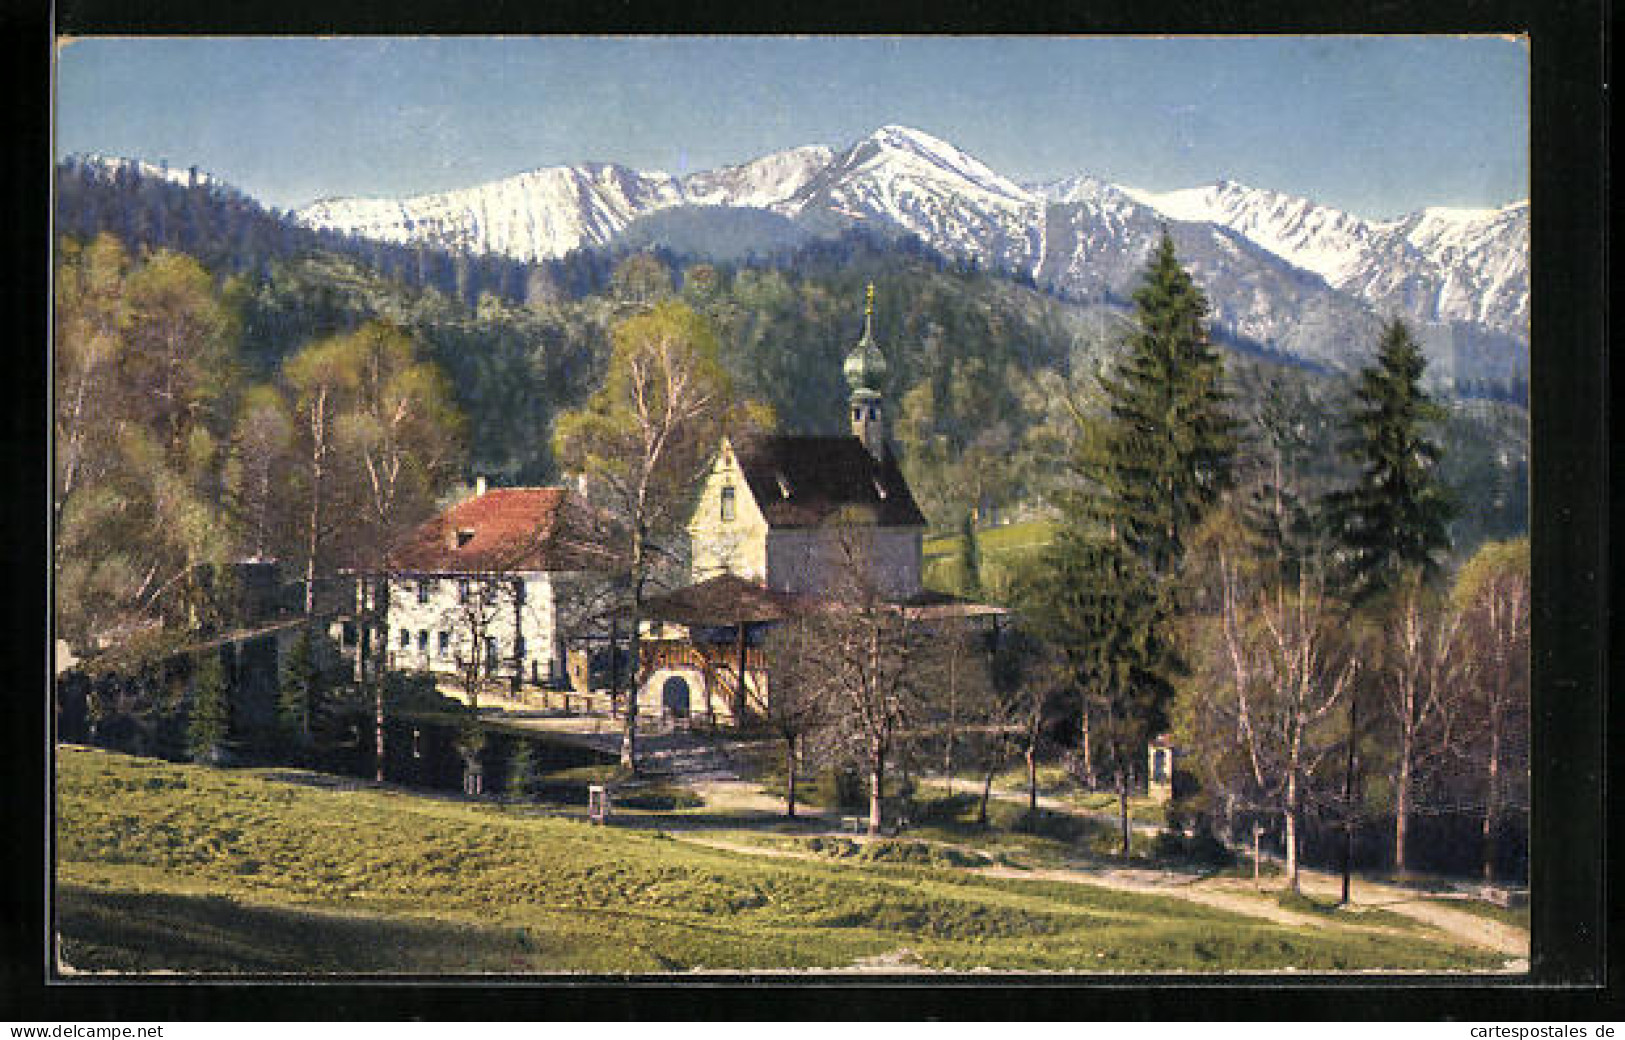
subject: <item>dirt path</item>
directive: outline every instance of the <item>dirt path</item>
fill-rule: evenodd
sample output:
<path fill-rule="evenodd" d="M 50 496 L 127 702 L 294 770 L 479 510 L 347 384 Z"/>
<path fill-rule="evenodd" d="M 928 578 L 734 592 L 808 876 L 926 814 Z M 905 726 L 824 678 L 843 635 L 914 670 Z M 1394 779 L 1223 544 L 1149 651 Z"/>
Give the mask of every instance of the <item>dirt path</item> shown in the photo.
<path fill-rule="evenodd" d="M 1453 909 L 1403 886 L 1358 878 L 1352 881 L 1350 907 L 1337 917 L 1291 910 L 1276 903 L 1277 888 L 1272 886 L 1259 893 L 1248 879 L 1208 879 L 1162 870 L 1123 868 L 1095 869 L 1061 868 L 1019 869 L 1001 866 L 968 868 L 989 876 L 1049 880 L 1093 885 L 1144 894 L 1166 896 L 1299 929 L 1336 929 L 1404 935 L 1392 926 L 1356 921 L 1362 911 L 1380 910 L 1404 916 L 1456 942 L 1494 951 L 1509 958 L 1515 968 L 1529 957 L 1530 943 L 1528 931 L 1469 912 Z M 691 785 L 708 803 L 732 809 L 782 813 L 782 800 L 769 796 L 748 781 L 711 781 Z M 815 854 L 736 843 L 689 834 L 685 840 L 751 855 L 823 860 Z M 1300 871 L 1300 889 L 1319 900 L 1334 900 L 1340 896 L 1340 876 L 1306 869 Z M 1050 796 L 1039 796 L 1043 808 L 1093 817 L 1105 815 L 1077 808 Z M 1003 792 L 1004 797 L 1025 801 L 1024 792 Z M 809 817 L 831 820 L 830 815 L 810 812 Z M 1156 829 L 1148 824 L 1136 823 L 1136 829 Z"/>
<path fill-rule="evenodd" d="M 993 865 L 985 867 L 967 867 L 967 872 L 993 877 L 1020 880 L 1042 880 L 1081 884 L 1140 894 L 1169 897 L 1298 929 L 1352 931 L 1403 936 L 1411 933 L 1388 926 L 1329 919 L 1289 910 L 1280 906 L 1267 896 L 1245 894 L 1221 888 L 1201 887 L 1203 883 L 1192 880 L 1181 883 L 1168 881 L 1162 872 L 1113 869 L 1098 871 L 1069 868 L 1037 868 L 1025 870 L 1006 866 Z M 692 843 L 740 854 L 827 863 L 833 861 L 814 852 L 754 845 L 685 832 L 681 838 Z M 860 836 L 851 840 L 867 840 Z"/>

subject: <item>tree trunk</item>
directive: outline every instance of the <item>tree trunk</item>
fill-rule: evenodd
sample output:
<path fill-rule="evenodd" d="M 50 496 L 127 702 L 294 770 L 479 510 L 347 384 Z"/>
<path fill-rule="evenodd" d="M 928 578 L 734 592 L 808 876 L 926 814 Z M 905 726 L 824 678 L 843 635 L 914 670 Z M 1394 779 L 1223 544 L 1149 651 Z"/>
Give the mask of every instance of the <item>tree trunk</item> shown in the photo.
<path fill-rule="evenodd" d="M 1128 860 L 1131 854 L 1131 831 L 1129 809 L 1128 775 L 1126 769 L 1120 768 L 1116 771 L 1116 783 L 1119 805 L 1121 852 L 1121 859 Z"/>
<path fill-rule="evenodd" d="M 988 808 L 990 799 L 992 783 L 998 766 L 994 764 L 989 766 L 984 776 L 984 781 L 979 805 L 977 822 L 980 827 L 984 828 L 988 827 Z"/>
<path fill-rule="evenodd" d="M 1409 818 L 1411 813 L 1412 740 L 1407 732 L 1402 738 L 1398 777 L 1396 783 L 1396 801 L 1394 869 L 1397 873 L 1404 873 L 1407 869 L 1406 849 Z"/>
<path fill-rule="evenodd" d="M 386 747 L 385 742 L 385 664 L 388 652 L 390 589 L 386 580 L 380 589 L 375 585 L 373 589 L 373 610 L 379 622 L 377 626 L 384 634 L 378 645 L 378 654 L 370 679 L 374 687 L 375 701 L 375 738 L 376 780 L 381 783 L 385 780 Z M 382 595 L 382 606 L 379 599 L 380 590 Z"/>
<path fill-rule="evenodd" d="M 796 737 L 792 734 L 786 738 L 786 793 L 787 817 L 794 818 L 796 814 L 796 794 L 797 772 Z"/>
<path fill-rule="evenodd" d="M 313 444 L 311 463 L 310 507 L 307 527 L 304 611 L 307 616 L 315 616 L 315 585 L 319 542 L 325 455 L 325 408 L 327 389 L 323 387 L 312 407 L 311 420 Z"/>
<path fill-rule="evenodd" d="M 1499 772 L 1502 736 L 1502 721 L 1499 698 L 1490 708 L 1490 746 L 1487 766 L 1485 811 L 1482 828 L 1482 876 L 1486 883 L 1493 882 L 1495 871 L 1496 834 L 1499 812 Z"/>
<path fill-rule="evenodd" d="M 632 594 L 628 638 L 630 675 L 620 760 L 620 765 L 634 775 L 637 771 L 637 731 L 639 681 L 642 671 L 640 657 L 640 631 L 643 596 L 644 538 L 642 530 L 634 527 L 632 557 Z"/>
<path fill-rule="evenodd" d="M 1343 822 L 1344 840 L 1342 859 L 1341 903 L 1347 905 L 1350 901 L 1350 897 L 1354 826 L 1353 796 L 1358 727 L 1357 697 L 1350 695 L 1349 721 L 1343 802 L 1344 818 Z"/>
<path fill-rule="evenodd" d="M 1081 713 L 1081 746 L 1083 758 L 1083 782 L 1088 790 L 1095 791 L 1096 785 L 1092 755 L 1090 714 L 1086 703 Z"/>
<path fill-rule="evenodd" d="M 1296 771 L 1291 771 L 1288 775 L 1286 802 L 1283 815 L 1287 884 L 1290 891 L 1295 892 L 1299 891 L 1299 877 L 1297 835 L 1297 802 L 1298 796 Z"/>
<path fill-rule="evenodd" d="M 883 752 L 877 751 L 871 753 L 871 788 L 868 832 L 869 836 L 879 836 L 882 825 L 882 803 L 884 782 L 885 756 Z"/>
<path fill-rule="evenodd" d="M 949 665 L 948 712 L 945 740 L 943 771 L 948 794 L 952 796 L 954 777 L 954 754 L 956 718 L 956 680 L 957 646 L 950 650 Z"/>
<path fill-rule="evenodd" d="M 1027 782 L 1029 798 L 1029 813 L 1035 815 L 1037 811 L 1037 793 L 1035 744 L 1030 741 L 1024 753 L 1027 776 Z"/>

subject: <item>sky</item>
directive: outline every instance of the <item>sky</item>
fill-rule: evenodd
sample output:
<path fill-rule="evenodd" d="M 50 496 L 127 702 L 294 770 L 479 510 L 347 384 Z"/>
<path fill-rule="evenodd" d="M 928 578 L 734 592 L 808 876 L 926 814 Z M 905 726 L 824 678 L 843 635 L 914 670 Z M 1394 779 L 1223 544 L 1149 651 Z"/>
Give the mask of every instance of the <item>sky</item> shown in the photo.
<path fill-rule="evenodd" d="M 1493 37 L 1029 38 L 552 38 L 257 38 L 80 39 L 58 46 L 55 126 L 57 155 L 92 152 L 196 166 L 284 210 L 336 195 L 399 196 L 465 187 L 543 166 L 597 160 L 682 174 L 804 144 L 849 145 L 886 123 L 911 126 L 952 142 L 1018 182 L 1040 182 L 1080 173 L 1155 192 L 1230 180 L 1305 196 L 1370 218 L 1386 218 L 1428 206 L 1494 207 L 1528 197 L 1528 43 Z"/>

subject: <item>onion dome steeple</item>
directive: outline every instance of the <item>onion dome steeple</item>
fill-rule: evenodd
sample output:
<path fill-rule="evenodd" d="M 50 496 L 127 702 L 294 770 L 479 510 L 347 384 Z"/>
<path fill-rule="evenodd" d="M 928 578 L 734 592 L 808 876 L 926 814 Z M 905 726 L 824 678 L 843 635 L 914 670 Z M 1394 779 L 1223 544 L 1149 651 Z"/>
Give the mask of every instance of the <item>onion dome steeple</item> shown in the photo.
<path fill-rule="evenodd" d="M 884 451 L 885 438 L 881 386 L 887 371 L 887 362 L 873 339 L 872 326 L 874 287 L 871 282 L 867 288 L 864 330 L 859 341 L 845 359 L 842 372 L 852 392 L 849 400 L 852 431 L 876 459 L 880 458 Z"/>

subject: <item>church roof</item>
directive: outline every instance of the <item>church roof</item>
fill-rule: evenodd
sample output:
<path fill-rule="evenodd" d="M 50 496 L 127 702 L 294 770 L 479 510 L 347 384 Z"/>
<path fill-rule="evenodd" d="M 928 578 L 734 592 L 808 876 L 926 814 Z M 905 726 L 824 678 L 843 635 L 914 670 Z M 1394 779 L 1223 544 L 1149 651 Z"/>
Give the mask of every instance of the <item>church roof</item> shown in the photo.
<path fill-rule="evenodd" d="M 495 489 L 463 501 L 416 529 L 390 556 L 394 568 L 421 573 L 482 573 L 516 571 L 566 571 L 601 570 L 613 564 L 617 553 L 608 544 L 609 526 L 579 495 L 564 487 Z"/>
<path fill-rule="evenodd" d="M 856 436 L 761 435 L 738 443 L 734 451 L 756 503 L 771 527 L 809 527 L 825 523 L 841 510 L 855 507 L 872 511 L 879 526 L 925 527 L 926 522 L 896 461 L 889 451 L 880 460 L 873 457 Z"/>

